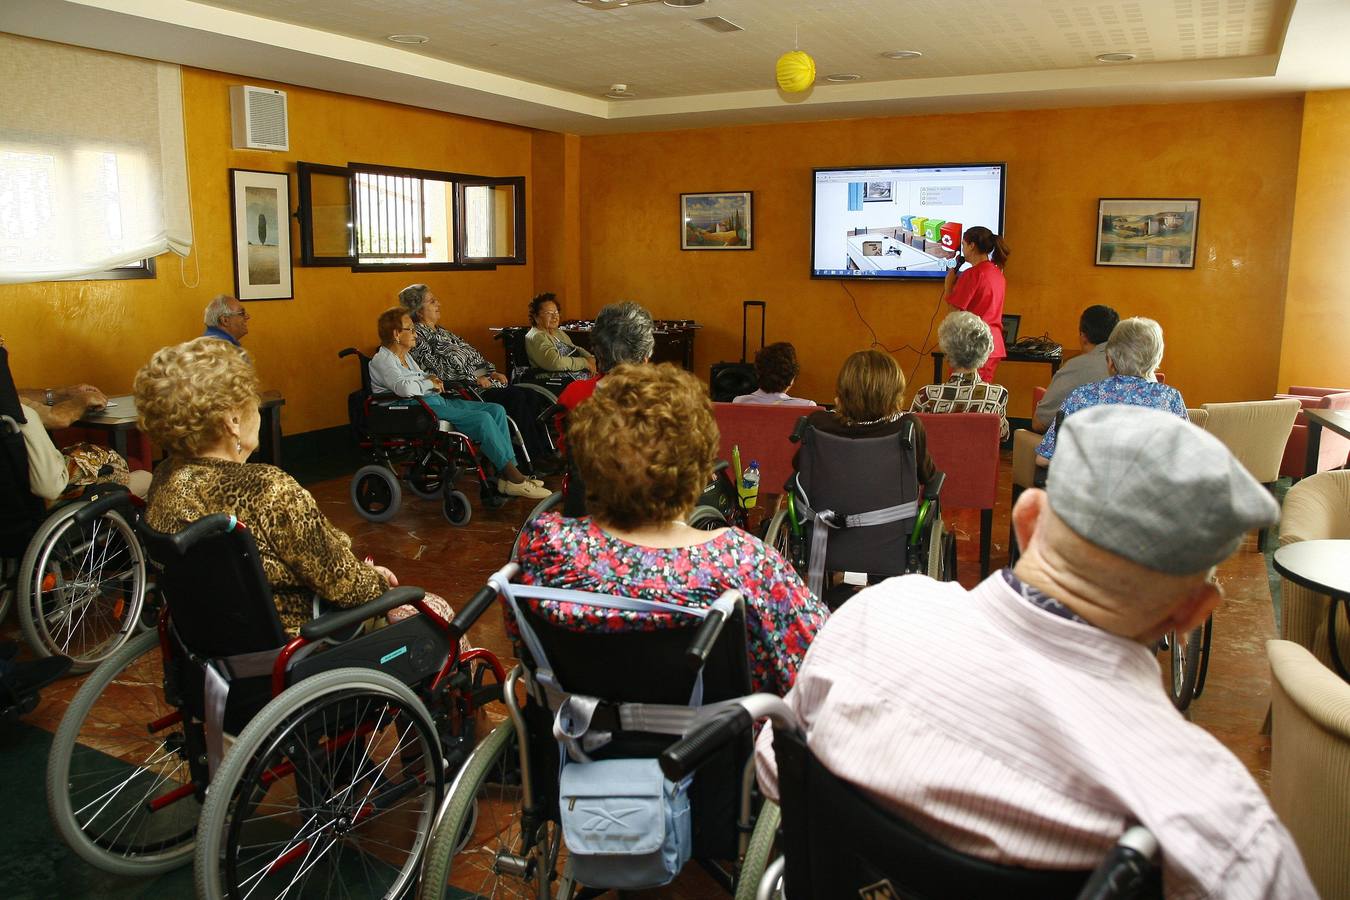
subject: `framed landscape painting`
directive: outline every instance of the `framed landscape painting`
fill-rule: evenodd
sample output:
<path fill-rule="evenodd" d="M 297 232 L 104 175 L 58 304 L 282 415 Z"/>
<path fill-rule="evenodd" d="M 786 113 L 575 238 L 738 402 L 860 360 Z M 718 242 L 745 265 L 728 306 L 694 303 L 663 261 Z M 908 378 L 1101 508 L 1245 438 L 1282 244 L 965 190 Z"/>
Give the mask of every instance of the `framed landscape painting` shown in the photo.
<path fill-rule="evenodd" d="M 288 174 L 231 168 L 230 172 L 232 205 L 232 234 L 234 245 L 235 295 L 240 301 L 293 298 L 290 234 L 289 195 Z"/>
<path fill-rule="evenodd" d="M 1096 265 L 1194 269 L 1200 199 L 1158 199 L 1100 198 L 1099 205 L 1096 250 Z"/>
<path fill-rule="evenodd" d="M 753 226 L 752 209 L 753 191 L 736 192 L 681 194 L 681 250 L 753 250 Z"/>

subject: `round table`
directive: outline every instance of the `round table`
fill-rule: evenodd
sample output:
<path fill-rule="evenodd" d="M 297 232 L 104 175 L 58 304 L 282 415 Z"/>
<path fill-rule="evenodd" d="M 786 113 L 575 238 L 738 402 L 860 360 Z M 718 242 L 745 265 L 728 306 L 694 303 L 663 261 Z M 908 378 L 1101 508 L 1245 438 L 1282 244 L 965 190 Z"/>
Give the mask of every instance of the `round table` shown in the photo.
<path fill-rule="evenodd" d="M 1274 554 L 1274 567 L 1276 571 L 1293 582 L 1314 591 L 1327 594 L 1330 598 L 1327 633 L 1333 667 L 1343 679 L 1350 680 L 1350 674 L 1340 657 L 1335 631 L 1338 606 L 1343 602 L 1350 606 L 1350 540 L 1314 540 L 1298 542 L 1281 547 Z"/>

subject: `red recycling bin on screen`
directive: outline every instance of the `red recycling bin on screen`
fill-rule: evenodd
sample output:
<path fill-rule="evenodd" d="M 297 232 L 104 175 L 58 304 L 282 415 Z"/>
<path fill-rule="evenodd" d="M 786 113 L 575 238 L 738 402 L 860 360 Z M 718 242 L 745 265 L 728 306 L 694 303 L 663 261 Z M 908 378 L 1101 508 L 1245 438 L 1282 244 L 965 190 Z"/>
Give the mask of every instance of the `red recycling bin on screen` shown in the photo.
<path fill-rule="evenodd" d="M 962 233 L 962 224 L 955 222 L 946 222 L 941 226 L 940 235 L 941 245 L 944 255 L 953 256 L 959 251 Z"/>

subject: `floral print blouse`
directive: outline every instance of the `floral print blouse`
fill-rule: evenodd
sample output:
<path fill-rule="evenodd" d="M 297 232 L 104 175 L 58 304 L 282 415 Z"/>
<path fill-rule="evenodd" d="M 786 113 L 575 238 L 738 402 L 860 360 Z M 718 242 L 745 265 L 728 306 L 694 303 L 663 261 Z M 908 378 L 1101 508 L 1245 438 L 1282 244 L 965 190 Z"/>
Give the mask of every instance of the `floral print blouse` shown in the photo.
<path fill-rule="evenodd" d="M 491 374 L 496 368 L 475 348 L 454 333 L 441 327 L 418 322 L 415 326 L 416 343 L 410 353 L 426 372 L 436 375 L 445 382 L 472 382 L 479 374 Z"/>
<path fill-rule="evenodd" d="M 608 535 L 588 517 L 570 518 L 547 512 L 526 525 L 519 556 L 523 583 L 596 592 L 701 608 L 709 607 L 726 589 L 739 589 L 744 597 L 752 689 L 783 695 L 792 685 L 807 647 L 828 616 L 825 606 L 812 595 L 795 571 L 776 551 L 739 529 L 729 529 L 704 544 L 677 549 L 656 549 L 631 544 Z M 601 610 L 563 602 L 539 601 L 543 614 L 560 625 L 580 631 L 648 631 L 672 626 L 672 614 Z M 507 629 L 514 638 L 517 629 L 508 610 Z"/>
<path fill-rule="evenodd" d="M 1069 393 L 1061 408 L 1065 417 L 1082 409 L 1100 405 L 1131 405 L 1158 409 L 1188 419 L 1185 403 L 1177 389 L 1168 385 L 1147 380 L 1137 376 L 1115 375 L 1100 381 L 1079 386 Z M 1056 447 L 1057 427 L 1052 423 L 1036 450 L 1038 455 L 1047 459 L 1052 459 Z"/>

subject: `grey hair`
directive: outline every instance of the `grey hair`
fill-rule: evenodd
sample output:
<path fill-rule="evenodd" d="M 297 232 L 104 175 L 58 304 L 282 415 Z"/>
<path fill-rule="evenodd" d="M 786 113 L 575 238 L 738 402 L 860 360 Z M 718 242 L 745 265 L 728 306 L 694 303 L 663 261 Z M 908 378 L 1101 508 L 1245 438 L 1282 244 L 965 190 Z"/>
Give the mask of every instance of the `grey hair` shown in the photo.
<path fill-rule="evenodd" d="M 984 320 L 968 311 L 954 311 L 945 317 L 938 329 L 938 339 L 941 348 L 948 358 L 953 369 L 977 369 L 985 364 L 993 351 L 993 340 L 990 328 Z"/>
<path fill-rule="evenodd" d="M 409 314 L 415 323 L 421 320 L 421 310 L 425 302 L 429 289 L 428 285 L 423 283 L 414 283 L 401 290 L 398 295 L 398 302 Z"/>
<path fill-rule="evenodd" d="M 222 318 L 230 313 L 229 301 L 234 298 L 226 294 L 218 294 L 206 305 L 204 313 L 204 324 L 208 327 L 217 327 Z"/>
<path fill-rule="evenodd" d="M 642 363 L 649 359 L 654 349 L 654 325 L 652 316 L 645 308 L 633 301 L 625 301 L 604 306 L 597 315 L 591 334 L 592 350 L 597 358 L 598 367 L 605 372 L 623 363 Z"/>
<path fill-rule="evenodd" d="M 1121 320 L 1112 331 L 1106 345 L 1106 353 L 1117 374 L 1142 377 L 1151 381 L 1163 357 L 1164 347 L 1163 333 L 1160 325 L 1154 320 L 1142 317 L 1134 317 Z"/>

